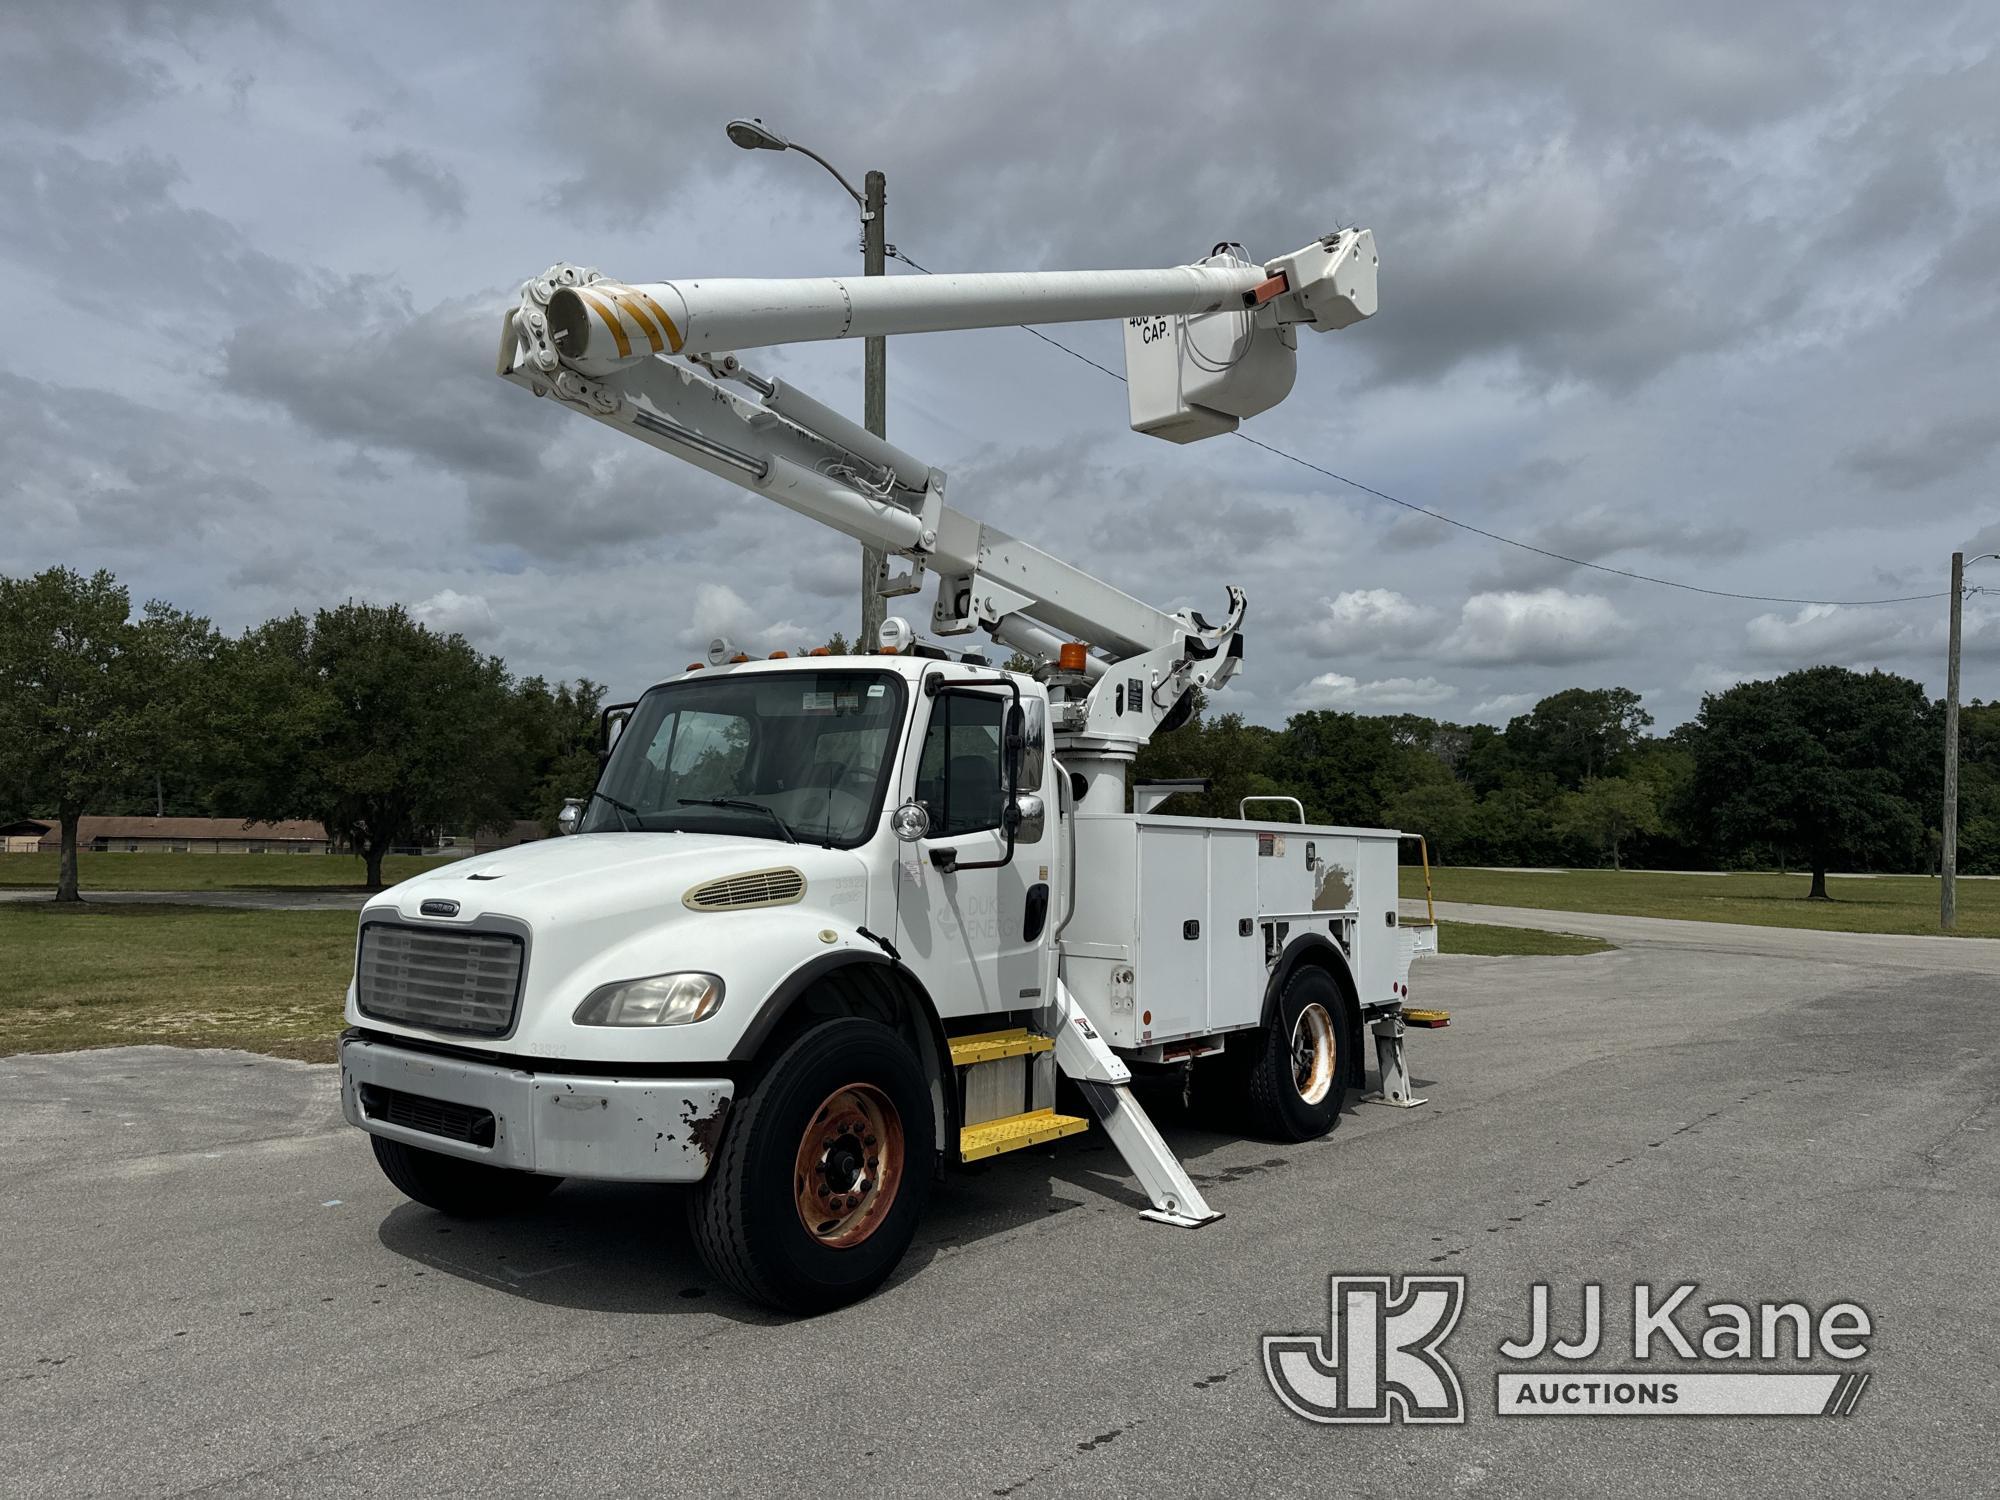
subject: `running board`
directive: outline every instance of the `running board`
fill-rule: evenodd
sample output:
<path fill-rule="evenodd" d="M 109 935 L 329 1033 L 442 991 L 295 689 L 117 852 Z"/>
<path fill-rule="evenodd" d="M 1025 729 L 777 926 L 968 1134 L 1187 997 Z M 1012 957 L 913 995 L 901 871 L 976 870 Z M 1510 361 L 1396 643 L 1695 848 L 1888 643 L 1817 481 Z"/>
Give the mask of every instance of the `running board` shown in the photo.
<path fill-rule="evenodd" d="M 1224 1216 L 1209 1205 L 1130 1091 L 1131 1072 L 1099 1035 L 1061 980 L 1057 979 L 1052 1007 L 1057 1064 L 1076 1084 L 1152 1202 L 1140 1216 L 1177 1227 L 1199 1228 Z"/>

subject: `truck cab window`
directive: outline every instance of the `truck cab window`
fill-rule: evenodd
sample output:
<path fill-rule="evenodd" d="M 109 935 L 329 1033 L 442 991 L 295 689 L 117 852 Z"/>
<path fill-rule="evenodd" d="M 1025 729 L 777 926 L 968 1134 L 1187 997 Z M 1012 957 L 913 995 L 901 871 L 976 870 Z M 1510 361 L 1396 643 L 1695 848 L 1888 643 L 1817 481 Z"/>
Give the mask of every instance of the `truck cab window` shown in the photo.
<path fill-rule="evenodd" d="M 1001 817 L 1003 723 L 1007 700 L 984 694 L 944 691 L 935 699 L 919 762 L 917 797 L 930 813 L 933 836 L 951 836 L 1000 827 Z"/>
<path fill-rule="evenodd" d="M 579 830 L 583 832 L 699 832 L 855 846 L 871 833 L 886 793 L 888 753 L 898 736 L 906 688 L 895 674 L 831 668 L 821 672 L 752 672 L 706 675 L 656 687 L 641 699 L 616 744 Z"/>

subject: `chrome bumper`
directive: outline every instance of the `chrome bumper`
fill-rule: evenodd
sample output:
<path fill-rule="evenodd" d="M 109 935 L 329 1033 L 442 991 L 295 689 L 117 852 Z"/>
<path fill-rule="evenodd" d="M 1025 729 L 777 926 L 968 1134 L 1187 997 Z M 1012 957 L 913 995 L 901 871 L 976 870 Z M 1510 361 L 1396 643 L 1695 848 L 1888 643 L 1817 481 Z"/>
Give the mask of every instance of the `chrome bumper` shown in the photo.
<path fill-rule="evenodd" d="M 735 1085 L 728 1079 L 629 1079 L 537 1073 L 424 1053 L 349 1036 L 341 1043 L 342 1107 L 347 1122 L 372 1133 L 432 1151 L 524 1171 L 589 1179 L 691 1182 L 705 1177 L 732 1099 Z"/>

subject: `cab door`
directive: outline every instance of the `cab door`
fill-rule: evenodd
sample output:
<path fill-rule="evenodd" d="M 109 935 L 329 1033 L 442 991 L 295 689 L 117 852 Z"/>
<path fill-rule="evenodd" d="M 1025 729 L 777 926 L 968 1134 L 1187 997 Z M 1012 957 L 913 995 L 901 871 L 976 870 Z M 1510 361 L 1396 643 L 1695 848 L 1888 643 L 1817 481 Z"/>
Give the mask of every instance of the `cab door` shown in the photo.
<path fill-rule="evenodd" d="M 897 945 L 904 961 L 925 985 L 942 1015 L 947 1017 L 1035 1008 L 1045 1004 L 1053 817 L 1030 816 L 1016 824 L 1011 861 L 999 863 L 1007 853 L 1006 725 L 1014 694 L 996 686 L 945 687 L 925 701 L 927 717 L 905 766 L 902 798 L 923 804 L 931 820 L 928 836 L 902 845 L 897 878 Z M 1033 810 L 1042 791 L 1046 754 L 1046 698 L 1037 685 L 1028 682 L 1020 696 L 1024 725 L 1016 806 Z"/>

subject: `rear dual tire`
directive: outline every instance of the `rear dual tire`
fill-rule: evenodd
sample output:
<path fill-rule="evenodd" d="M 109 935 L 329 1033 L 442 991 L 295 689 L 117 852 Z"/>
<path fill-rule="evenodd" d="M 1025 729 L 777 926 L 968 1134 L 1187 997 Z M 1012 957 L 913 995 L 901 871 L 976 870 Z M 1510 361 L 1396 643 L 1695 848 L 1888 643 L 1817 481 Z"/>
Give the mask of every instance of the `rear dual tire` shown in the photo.
<path fill-rule="evenodd" d="M 1235 1035 L 1212 1082 L 1228 1103 L 1245 1113 L 1250 1133 L 1269 1140 L 1292 1143 L 1323 1137 L 1337 1126 L 1346 1093 L 1352 1037 L 1343 993 L 1331 973 L 1309 964 L 1296 969 L 1277 996 L 1268 1022 L 1260 1029 Z"/>

